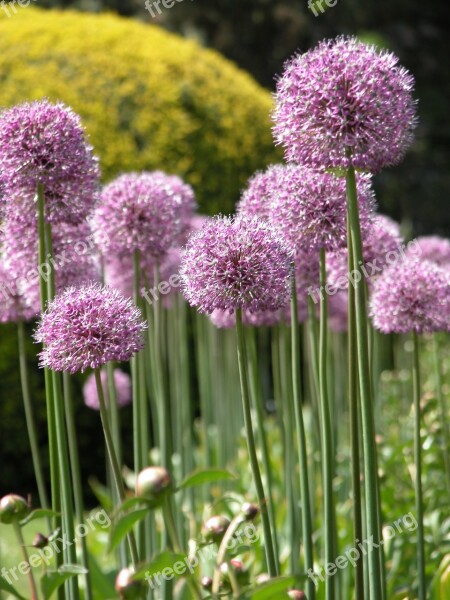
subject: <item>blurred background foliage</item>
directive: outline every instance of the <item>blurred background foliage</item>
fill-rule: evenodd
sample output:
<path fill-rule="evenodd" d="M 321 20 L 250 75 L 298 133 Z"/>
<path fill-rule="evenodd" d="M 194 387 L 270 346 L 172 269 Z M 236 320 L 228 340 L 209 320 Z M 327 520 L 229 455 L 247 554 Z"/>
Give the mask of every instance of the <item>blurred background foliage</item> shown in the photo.
<path fill-rule="evenodd" d="M 43 12 L 27 7 L 9 18 L 0 11 L 0 107 L 35 97 L 61 98 L 81 113 L 101 160 L 106 180 L 122 170 L 162 168 L 183 174 L 194 186 L 204 212 L 231 211 L 249 174 L 282 156 L 273 147 L 270 130 L 270 94 L 287 58 L 298 50 L 305 51 L 322 38 L 342 34 L 355 34 L 393 50 L 416 78 L 420 118 L 417 141 L 402 164 L 377 176 L 375 182 L 380 209 L 403 222 L 405 230 L 415 234 L 434 233 L 449 235 L 450 223 L 447 194 L 450 188 L 449 155 L 450 117 L 447 109 L 450 85 L 446 72 L 450 43 L 446 29 L 450 21 L 450 8 L 440 0 L 380 0 L 338 0 L 336 6 L 314 16 L 304 0 L 182 0 L 153 19 L 145 8 L 144 0 L 37 0 L 32 7 L 74 9 L 95 13 L 110 11 L 127 18 L 120 19 L 110 14 L 99 18 L 71 13 Z M 12 491 L 25 494 L 33 490 L 33 479 L 17 372 L 16 334 L 13 326 L 0 327 L 0 451 L 2 470 L 0 495 Z M 79 439 L 84 478 L 104 471 L 104 458 L 95 441 L 100 437 L 99 417 L 81 403 L 81 382 L 77 380 Z M 45 419 L 41 374 L 37 372 L 35 359 L 30 358 L 35 399 L 40 419 Z M 258 83 L 213 52 L 202 51 L 198 45 L 217 51 L 253 76 Z M 180 40 L 144 23 L 160 26 L 192 41 Z M 31 358 L 37 350 L 30 341 Z M 125 429 L 125 450 L 130 435 Z"/>

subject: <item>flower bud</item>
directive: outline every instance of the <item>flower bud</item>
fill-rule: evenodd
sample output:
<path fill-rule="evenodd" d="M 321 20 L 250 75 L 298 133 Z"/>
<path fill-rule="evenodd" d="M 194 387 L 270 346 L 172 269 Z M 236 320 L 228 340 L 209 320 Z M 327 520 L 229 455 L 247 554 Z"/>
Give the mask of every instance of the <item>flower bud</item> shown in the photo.
<path fill-rule="evenodd" d="M 259 513 L 259 508 L 256 504 L 248 503 L 248 502 L 242 505 L 241 511 L 245 517 L 247 521 L 252 521 L 256 518 Z"/>
<path fill-rule="evenodd" d="M 211 590 L 212 588 L 213 581 L 211 577 L 207 576 L 203 576 L 201 579 L 201 584 L 203 588 L 207 590 Z"/>
<path fill-rule="evenodd" d="M 37 533 L 33 541 L 32 546 L 35 548 L 41 549 L 47 546 L 48 544 L 48 538 L 44 535 L 41 533 Z"/>
<path fill-rule="evenodd" d="M 136 481 L 136 494 L 154 501 L 161 502 L 164 496 L 172 490 L 172 480 L 168 471 L 164 467 L 154 466 L 143 469 L 138 475 Z"/>
<path fill-rule="evenodd" d="M 144 586 L 142 582 L 133 580 L 134 570 L 129 568 L 124 568 L 117 575 L 115 583 L 115 588 L 118 593 L 121 600 L 140 600 L 143 596 Z"/>
<path fill-rule="evenodd" d="M 288 593 L 289 598 L 291 598 L 295 600 L 307 600 L 307 598 L 304 592 L 300 590 L 290 590 Z"/>
<path fill-rule="evenodd" d="M 21 496 L 13 494 L 9 494 L 0 499 L 0 523 L 9 524 L 23 520 L 30 512 L 30 508 L 26 500 Z"/>
<path fill-rule="evenodd" d="M 218 543 L 220 543 L 226 531 L 230 524 L 230 520 L 224 516 L 214 516 L 209 519 L 204 525 L 204 535 L 206 540 Z"/>
<path fill-rule="evenodd" d="M 245 568 L 242 562 L 236 559 L 231 559 L 228 564 L 225 562 L 221 564 L 220 569 L 224 579 L 225 584 L 229 582 L 229 574 L 231 568 L 239 584 L 243 586 L 247 585 L 249 582 L 249 572 Z"/>

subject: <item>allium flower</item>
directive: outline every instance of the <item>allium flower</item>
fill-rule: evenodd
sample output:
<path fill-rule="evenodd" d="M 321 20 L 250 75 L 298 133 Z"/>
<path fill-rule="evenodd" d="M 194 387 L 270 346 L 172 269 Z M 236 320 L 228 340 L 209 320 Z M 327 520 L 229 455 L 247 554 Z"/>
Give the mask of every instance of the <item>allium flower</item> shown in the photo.
<path fill-rule="evenodd" d="M 10 273 L 5 269 L 3 264 L 0 263 L 0 323 L 16 322 L 20 320 L 28 320 L 39 314 L 39 304 L 33 308 L 28 305 L 20 294 L 17 289 L 16 281 L 10 277 Z"/>
<path fill-rule="evenodd" d="M 424 236 L 416 239 L 415 241 L 418 245 L 418 248 L 411 249 L 411 254 L 415 253 L 416 254 L 420 253 L 421 258 L 428 260 L 444 268 L 450 269 L 450 240 L 448 239 L 437 236 Z"/>
<path fill-rule="evenodd" d="M 99 281 L 100 276 L 94 254 L 95 249 L 90 228 L 86 222 L 76 225 L 65 223 L 56 223 L 52 229 L 53 245 L 53 257 L 48 256 L 45 264 L 37 266 L 38 249 L 37 228 L 33 222 L 27 223 L 10 218 L 4 223 L 3 249 L 5 265 L 11 280 L 15 281 L 19 292 L 24 298 L 27 304 L 37 312 L 40 304 L 39 271 L 48 279 L 51 270 L 54 274 L 56 291 L 59 292 L 70 286 L 76 286 L 93 281 Z"/>
<path fill-rule="evenodd" d="M 243 324 L 247 326 L 262 327 L 269 327 L 273 326 L 279 322 L 281 316 L 279 311 L 268 311 L 252 313 L 248 311 L 243 311 Z M 210 319 L 213 325 L 220 329 L 227 329 L 235 327 L 236 323 L 235 313 L 231 313 L 227 310 L 215 309 L 209 316 Z"/>
<path fill-rule="evenodd" d="M 328 296 L 328 325 L 331 330 L 337 332 L 345 332 L 348 328 L 348 290 L 341 290 L 336 293 Z"/>
<path fill-rule="evenodd" d="M 184 253 L 180 272 L 183 282 L 183 293 L 190 304 L 197 307 L 200 312 L 209 313 L 216 309 L 228 310 L 232 312 L 239 308 L 254 312 L 270 310 L 275 311 L 288 302 L 289 292 L 289 273 L 290 255 L 275 235 L 271 226 L 266 222 L 254 218 L 238 217 L 234 219 L 222 217 L 209 220 L 201 230 L 191 236 Z"/>
<path fill-rule="evenodd" d="M 104 255 L 112 253 L 119 255 L 133 254 L 136 249 L 155 258 L 163 257 L 168 249 L 178 241 L 192 216 L 192 211 L 195 204 L 192 189 L 181 181 L 178 177 L 167 175 L 159 171 L 153 172 L 131 173 L 120 176 L 104 188 L 101 197 L 101 201 L 94 214 L 93 223 L 97 244 Z"/>
<path fill-rule="evenodd" d="M 363 272 L 370 284 L 377 278 L 388 265 L 403 259 L 403 240 L 398 223 L 383 215 L 376 215 L 371 224 L 363 234 L 363 253 L 364 259 Z M 347 249 L 343 248 L 335 252 L 331 253 L 327 256 L 327 268 L 328 284 L 337 285 L 339 289 L 347 289 L 349 280 L 348 265 L 348 254 Z"/>
<path fill-rule="evenodd" d="M 387 268 L 374 284 L 370 304 L 370 312 L 375 327 L 385 333 L 404 333 L 412 331 L 418 333 L 449 330 L 450 326 L 450 277 L 448 272 L 429 261 L 412 258 L 406 258 L 401 262 L 394 264 Z"/>
<path fill-rule="evenodd" d="M 128 374 L 125 373 L 119 369 L 114 369 L 114 382 L 116 393 L 117 403 L 119 407 L 123 407 L 129 404 L 132 399 L 132 393 L 131 380 Z M 95 375 L 91 374 L 86 381 L 83 388 L 84 401 L 87 406 L 95 410 L 100 410 L 99 402 L 95 377 Z M 103 392 L 106 405 L 109 406 L 109 397 L 107 381 L 107 374 L 104 369 L 100 372 Z"/>
<path fill-rule="evenodd" d="M 270 211 L 271 222 L 290 249 L 296 253 L 314 252 L 323 247 L 329 252 L 345 246 L 347 242 L 346 195 L 346 179 L 336 177 L 332 174 L 294 165 L 289 165 L 277 172 L 276 191 L 272 196 Z M 357 179 L 358 195 L 360 210 L 361 227 L 363 231 L 370 225 L 375 202 L 369 175 L 359 175 Z"/>
<path fill-rule="evenodd" d="M 51 302 L 42 317 L 35 334 L 35 340 L 46 345 L 40 355 L 40 366 L 47 367 L 56 371 L 65 371 L 70 373 L 83 372 L 89 367 L 96 368 L 110 361 L 125 361 L 130 359 L 132 355 L 143 348 L 143 335 L 146 325 L 141 319 L 141 314 L 130 299 L 125 298 L 116 290 L 96 284 L 91 284 L 76 288 L 68 288 Z"/>
<path fill-rule="evenodd" d="M 46 100 L 17 105 L 0 113 L 0 162 L 2 173 L 4 214 L 19 214 L 24 211 L 35 213 L 37 206 L 35 200 L 38 183 L 42 186 L 45 198 L 47 220 L 51 222 L 68 222 L 76 224 L 84 220 L 95 204 L 99 183 L 99 169 L 97 159 L 93 156 L 91 147 L 87 144 L 84 130 L 79 117 L 69 108 L 61 103 L 53 104 Z"/>
<path fill-rule="evenodd" d="M 276 142 L 284 147 L 287 161 L 319 168 L 346 168 L 351 164 L 356 168 L 375 173 L 386 166 L 397 164 L 403 157 L 406 150 L 413 140 L 413 131 L 416 125 L 416 103 L 412 97 L 414 79 L 405 69 L 398 65 L 398 59 L 392 54 L 367 45 L 352 37 L 339 37 L 334 40 L 323 41 L 314 49 L 296 56 L 286 64 L 284 73 L 277 83 L 274 135 Z"/>
<path fill-rule="evenodd" d="M 248 182 L 247 187 L 243 193 L 237 207 L 237 214 L 265 218 L 270 218 L 270 206 L 273 196 L 277 193 L 279 186 L 278 182 L 279 178 L 287 167 L 284 165 L 271 165 L 264 171 L 258 172 L 251 177 Z"/>

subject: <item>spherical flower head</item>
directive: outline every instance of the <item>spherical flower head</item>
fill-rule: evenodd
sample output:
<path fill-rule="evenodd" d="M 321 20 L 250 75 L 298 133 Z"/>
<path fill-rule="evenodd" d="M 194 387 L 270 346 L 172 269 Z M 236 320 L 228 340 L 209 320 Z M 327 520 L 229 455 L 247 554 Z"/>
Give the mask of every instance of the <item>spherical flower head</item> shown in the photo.
<path fill-rule="evenodd" d="M 20 293 L 29 307 L 35 312 L 39 312 L 40 302 L 40 295 L 39 274 L 42 273 L 46 280 L 50 277 L 50 272 L 54 273 L 56 291 L 60 292 L 69 286 L 78 286 L 91 281 L 99 281 L 100 275 L 95 256 L 95 247 L 93 243 L 91 229 L 86 221 L 77 225 L 66 223 L 56 223 L 52 228 L 53 252 L 52 256 L 47 255 L 45 263 L 38 266 L 37 262 L 38 252 L 37 228 L 32 217 L 28 222 L 11 218 L 4 223 L 3 249 L 5 265 L 11 280 L 15 282 Z"/>
<path fill-rule="evenodd" d="M 364 232 L 362 241 L 364 261 L 363 272 L 370 285 L 383 271 L 386 267 L 403 258 L 403 240 L 398 223 L 383 215 L 376 215 L 370 225 Z M 349 277 L 348 254 L 346 247 L 327 255 L 327 271 L 329 284 L 343 290 L 348 288 L 349 279 L 352 279 L 353 273 Z"/>
<path fill-rule="evenodd" d="M 71 373 L 83 372 L 88 368 L 97 368 L 110 361 L 127 361 L 137 352 L 143 348 L 143 335 L 146 325 L 142 320 L 140 311 L 130 299 L 124 297 L 116 290 L 95 283 L 82 286 L 78 288 L 70 287 L 52 301 L 43 315 L 35 333 L 35 341 L 44 344 L 44 348 L 40 354 L 40 366 Z"/>
<path fill-rule="evenodd" d="M 340 290 L 333 294 L 328 296 L 328 324 L 330 329 L 335 332 L 345 332 L 348 328 L 348 290 Z"/>
<path fill-rule="evenodd" d="M 11 278 L 10 272 L 5 267 L 2 261 L 0 264 L 0 323 L 16 322 L 22 320 L 29 320 L 36 316 L 39 312 L 39 305 L 33 307 L 28 304 L 17 288 L 17 282 L 15 278 Z"/>
<path fill-rule="evenodd" d="M 156 258 L 162 258 L 171 246 L 175 244 L 186 225 L 193 199 L 186 200 L 187 193 L 183 195 L 181 184 L 176 177 L 166 175 L 159 171 L 154 172 L 132 173 L 121 175 L 103 189 L 100 203 L 94 213 L 93 224 L 96 242 L 103 254 L 115 254 L 122 255 L 133 254 L 136 250 Z"/>
<path fill-rule="evenodd" d="M 277 183 L 279 175 L 287 168 L 283 165 L 271 165 L 264 171 L 258 172 L 251 177 L 248 182 L 247 187 L 244 191 L 237 206 L 237 214 L 257 217 L 265 219 L 270 218 L 270 204 L 273 196 L 276 192 L 278 187 Z"/>
<path fill-rule="evenodd" d="M 428 260 L 446 269 L 450 269 L 450 240 L 448 239 L 437 236 L 422 236 L 415 240 L 418 246 L 418 247 L 411 246 L 411 250 L 407 254 L 419 254 L 422 259 Z"/>
<path fill-rule="evenodd" d="M 209 220 L 201 230 L 190 237 L 183 256 L 180 273 L 185 297 L 190 304 L 197 307 L 200 312 L 209 313 L 216 309 L 227 310 L 233 312 L 237 309 L 243 309 L 251 312 L 274 311 L 287 303 L 289 294 L 289 268 L 291 256 L 273 231 L 269 223 L 255 218 L 243 217 L 232 218 L 220 217 Z"/>
<path fill-rule="evenodd" d="M 132 396 L 131 380 L 128 374 L 125 373 L 119 369 L 114 369 L 114 383 L 116 394 L 117 405 L 122 408 L 131 402 Z M 100 407 L 95 377 L 95 375 L 91 374 L 86 381 L 83 388 L 84 401 L 87 407 L 98 411 Z M 109 406 L 109 396 L 106 370 L 102 369 L 101 374 L 101 378 L 103 393 L 106 405 Z"/>
<path fill-rule="evenodd" d="M 339 37 L 334 40 L 325 40 L 314 49 L 296 56 L 286 63 L 284 73 L 277 83 L 274 134 L 276 142 L 284 147 L 287 161 L 317 167 L 345 169 L 352 165 L 356 168 L 370 172 L 378 172 L 381 168 L 399 163 L 413 140 L 413 132 L 417 122 L 416 113 L 416 103 L 412 97 L 414 78 L 398 64 L 398 59 L 392 54 L 363 43 L 352 37 Z"/>
<path fill-rule="evenodd" d="M 271 311 L 255 312 L 243 311 L 243 324 L 247 326 L 260 327 L 270 327 L 275 325 L 280 321 L 281 315 L 280 311 Z M 219 329 L 227 329 L 234 328 L 236 324 L 235 314 L 231 313 L 227 310 L 216 309 L 209 315 L 211 323 Z"/>
<path fill-rule="evenodd" d="M 332 251 L 347 245 L 347 223 L 346 180 L 329 173 L 295 165 L 289 165 L 277 172 L 276 188 L 272 196 L 270 211 L 271 221 L 274 227 L 291 250 L 296 253 L 315 252 L 321 248 Z M 363 231 L 370 226 L 375 203 L 370 176 L 362 174 L 357 177 L 357 186 L 361 225 Z"/>
<path fill-rule="evenodd" d="M 448 272 L 429 261 L 413 258 L 406 258 L 402 261 L 393 264 L 384 271 L 374 284 L 370 302 L 370 313 L 375 327 L 385 333 L 404 333 L 412 331 L 419 333 L 449 330 L 450 326 L 450 278 Z"/>
<path fill-rule="evenodd" d="M 46 218 L 49 222 L 61 222 L 80 223 L 92 209 L 96 201 L 99 185 L 99 173 L 98 160 L 92 155 L 92 147 L 87 144 L 85 133 L 78 115 L 62 103 L 53 104 L 46 100 L 17 105 L 0 113 L 0 162 L 2 169 L 3 200 L 5 213 L 36 212 L 37 208 L 35 200 L 38 185 L 41 186 L 45 198 Z"/>

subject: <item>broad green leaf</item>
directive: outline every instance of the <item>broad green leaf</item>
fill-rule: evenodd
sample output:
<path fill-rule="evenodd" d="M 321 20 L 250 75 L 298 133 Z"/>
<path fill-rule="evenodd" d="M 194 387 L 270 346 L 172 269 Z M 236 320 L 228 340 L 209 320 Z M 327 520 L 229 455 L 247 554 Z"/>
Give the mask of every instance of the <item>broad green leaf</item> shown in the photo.
<path fill-rule="evenodd" d="M 124 538 L 132 529 L 137 522 L 145 518 L 149 513 L 148 509 L 141 509 L 126 514 L 118 519 L 111 533 L 109 542 L 108 551 L 112 551 Z"/>
<path fill-rule="evenodd" d="M 194 471 L 187 476 L 180 485 L 178 489 L 184 489 L 212 482 L 224 480 L 229 480 L 236 479 L 235 475 L 234 475 L 228 471 L 221 469 L 200 469 Z"/>
<path fill-rule="evenodd" d="M 27 600 L 20 594 L 19 594 L 12 585 L 8 583 L 4 576 L 0 576 L 0 590 L 7 592 L 20 600 Z"/>
<path fill-rule="evenodd" d="M 278 577 L 258 586 L 250 591 L 248 590 L 242 597 L 251 600 L 270 600 L 278 597 L 277 594 L 281 592 L 288 591 L 295 583 L 295 577 Z"/>
<path fill-rule="evenodd" d="M 35 520 L 38 519 L 57 516 L 59 514 L 54 511 L 47 509 L 35 509 L 31 513 L 18 524 L 22 527 Z"/>
<path fill-rule="evenodd" d="M 49 600 L 54 592 L 69 579 L 72 577 L 84 574 L 88 571 L 85 568 L 79 565 L 63 565 L 56 571 L 48 571 L 41 577 L 41 587 L 45 600 Z"/>
<path fill-rule="evenodd" d="M 116 515 L 122 512 L 126 512 L 130 510 L 135 508 L 140 505 L 146 505 L 150 509 L 154 507 L 154 501 L 144 498 L 135 496 L 127 499 L 120 505 L 114 511 Z"/>
<path fill-rule="evenodd" d="M 138 570 L 133 577 L 133 579 L 142 580 L 148 576 L 151 577 L 156 574 L 160 573 L 166 568 L 173 569 L 175 564 L 180 561 L 184 563 L 186 559 L 185 555 L 168 551 L 164 551 L 156 556 L 148 563 Z M 178 576 L 180 576 L 190 573 L 188 569 L 186 566 L 186 572 Z M 175 577 L 178 575 L 174 572 Z"/>
<path fill-rule="evenodd" d="M 116 571 L 104 572 L 100 567 L 96 559 L 90 553 L 89 558 L 89 570 L 93 591 L 97 594 L 99 598 L 115 598 L 117 594 L 114 584 Z"/>

